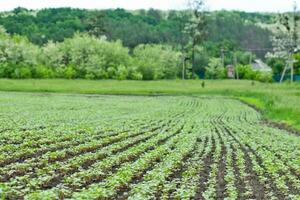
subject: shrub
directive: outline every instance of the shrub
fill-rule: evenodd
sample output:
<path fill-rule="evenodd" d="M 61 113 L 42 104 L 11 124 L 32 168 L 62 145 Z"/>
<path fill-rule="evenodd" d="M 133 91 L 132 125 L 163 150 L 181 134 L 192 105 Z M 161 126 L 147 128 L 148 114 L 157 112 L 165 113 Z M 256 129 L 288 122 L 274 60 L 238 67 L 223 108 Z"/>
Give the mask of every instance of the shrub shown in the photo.
<path fill-rule="evenodd" d="M 143 80 L 143 74 L 140 72 L 134 71 L 136 72 L 131 73 L 129 77 L 130 79 L 135 80 Z"/>
<path fill-rule="evenodd" d="M 124 80 L 126 79 L 128 75 L 128 71 L 125 66 L 121 65 L 119 66 L 118 67 L 116 73 L 115 71 L 115 76 L 112 78 L 119 80 Z"/>
<path fill-rule="evenodd" d="M 238 68 L 239 77 L 240 79 L 244 79 L 255 80 L 258 74 L 258 72 L 254 71 L 250 65 L 238 65 L 237 70 Z"/>
<path fill-rule="evenodd" d="M 76 74 L 76 78 L 100 79 L 114 78 L 116 74 L 117 68 L 121 65 L 127 68 L 131 60 L 129 53 L 129 49 L 123 46 L 120 41 L 112 42 L 107 41 L 105 38 L 98 38 L 91 36 L 87 34 L 75 34 L 74 38 L 67 39 L 61 43 L 56 43 L 50 42 L 43 48 L 43 52 L 42 61 L 46 66 L 50 66 L 59 72 L 65 71 L 59 68 L 65 68 L 71 65 L 73 70 L 75 70 Z M 70 74 L 66 77 L 64 78 L 69 78 Z M 62 74 L 58 75 L 62 77 Z"/>
<path fill-rule="evenodd" d="M 133 52 L 134 60 L 134 66 L 137 66 L 137 71 L 141 73 L 144 80 L 170 79 L 175 79 L 179 71 L 180 55 L 178 52 L 172 50 L 172 48 L 168 46 L 162 45 L 146 44 L 148 45 L 140 45 L 135 48 Z"/>
<path fill-rule="evenodd" d="M 104 38 L 99 38 L 91 36 L 87 34 L 76 33 L 73 38 L 67 39 L 60 43 L 48 42 L 44 47 L 39 47 L 32 44 L 25 38 L 20 36 L 10 36 L 0 30 L 1 41 L 0 44 L 0 77 L 13 78 L 50 78 L 54 77 L 61 78 L 109 79 L 114 79 L 123 80 L 128 78 L 136 80 L 145 79 L 145 80 L 166 79 L 175 79 L 179 72 L 180 54 L 172 49 L 170 46 L 162 45 L 140 45 L 134 49 L 133 56 L 129 56 L 129 49 L 123 46 L 121 41 L 108 41 Z M 137 66 L 132 68 L 129 66 Z"/>
<path fill-rule="evenodd" d="M 64 77 L 68 79 L 71 79 L 76 78 L 76 72 L 73 68 L 72 66 L 68 66 L 65 70 L 64 73 Z"/>
<path fill-rule="evenodd" d="M 18 78 L 24 78 L 25 79 L 32 78 L 32 74 L 31 70 L 27 67 L 24 67 L 20 68 L 20 77 Z"/>
<path fill-rule="evenodd" d="M 208 67 L 204 68 L 206 69 L 205 77 L 209 79 L 221 79 L 226 77 L 226 75 L 224 67 L 222 65 L 221 59 L 217 58 L 211 58 L 209 61 Z"/>
<path fill-rule="evenodd" d="M 33 78 L 52 78 L 54 77 L 54 73 L 53 70 L 50 69 L 43 65 L 39 65 L 35 67 L 34 70 L 33 74 Z"/>
<path fill-rule="evenodd" d="M 113 67 L 109 67 L 107 70 L 108 78 L 113 79 L 111 78 L 115 77 L 116 71 L 117 70 Z"/>
<path fill-rule="evenodd" d="M 87 73 L 85 76 L 85 80 L 86 79 L 92 80 L 97 78 L 96 77 L 95 74 L 91 73 Z"/>
<path fill-rule="evenodd" d="M 260 72 L 257 77 L 257 81 L 258 80 L 261 82 L 269 83 L 274 81 L 273 80 L 272 73 L 264 72 Z"/>
<path fill-rule="evenodd" d="M 271 57 L 267 57 L 267 63 L 272 69 L 274 74 L 279 75 L 281 74 L 286 64 L 286 61 L 285 60 L 281 58 Z"/>
<path fill-rule="evenodd" d="M 272 82 L 273 80 L 272 73 L 267 72 L 255 71 L 253 70 L 251 66 L 247 65 L 240 65 L 238 66 L 239 78 L 241 79 L 256 80 L 262 82 Z"/>
<path fill-rule="evenodd" d="M 0 62 L 0 77 L 3 78 L 10 78 L 11 72 L 9 69 L 8 63 Z"/>

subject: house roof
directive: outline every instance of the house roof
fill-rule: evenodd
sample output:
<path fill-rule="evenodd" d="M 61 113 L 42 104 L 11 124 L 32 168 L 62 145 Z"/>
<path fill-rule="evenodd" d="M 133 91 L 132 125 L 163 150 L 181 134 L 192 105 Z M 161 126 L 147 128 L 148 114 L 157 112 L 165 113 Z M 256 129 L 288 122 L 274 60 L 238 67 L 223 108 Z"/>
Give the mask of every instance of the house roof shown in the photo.
<path fill-rule="evenodd" d="M 258 71 L 268 72 L 272 72 L 272 68 L 265 63 L 261 60 L 260 59 L 256 59 L 251 65 L 253 70 Z"/>

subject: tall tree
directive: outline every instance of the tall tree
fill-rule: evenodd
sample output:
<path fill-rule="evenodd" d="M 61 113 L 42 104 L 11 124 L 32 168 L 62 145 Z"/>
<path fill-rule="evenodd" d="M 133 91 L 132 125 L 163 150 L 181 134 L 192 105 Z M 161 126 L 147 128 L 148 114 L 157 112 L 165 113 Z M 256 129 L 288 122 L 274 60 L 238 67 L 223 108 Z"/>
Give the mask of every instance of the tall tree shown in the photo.
<path fill-rule="evenodd" d="M 187 23 L 186 30 L 190 38 L 190 41 L 189 48 L 191 52 L 192 70 L 193 77 L 195 77 L 195 68 L 196 46 L 202 43 L 205 39 L 207 35 L 207 18 L 205 8 L 205 1 L 203 0 L 189 0 L 188 2 L 189 6 L 192 11 L 192 15 L 189 22 Z"/>
<path fill-rule="evenodd" d="M 286 60 L 286 67 L 285 67 L 283 72 L 282 73 L 281 81 L 283 80 L 286 70 L 289 69 L 291 70 L 291 81 L 293 81 L 294 66 L 294 62 L 293 55 L 299 51 L 300 47 L 299 32 L 300 32 L 299 27 L 300 17 L 298 12 L 296 2 L 294 5 L 293 12 L 291 13 L 280 14 L 278 18 L 278 21 L 277 34 L 272 40 L 274 48 L 274 54 L 270 54 L 268 55 Z"/>
<path fill-rule="evenodd" d="M 156 9 L 151 8 L 147 11 L 147 15 L 150 17 L 154 19 L 154 23 L 156 24 L 160 22 L 162 19 L 162 15 L 160 10 L 156 10 Z"/>
<path fill-rule="evenodd" d="M 87 23 L 87 28 L 91 34 L 97 37 L 103 36 L 106 31 L 104 24 L 104 16 L 105 18 L 104 12 L 100 11 L 94 11 L 89 14 L 88 19 L 86 23 Z"/>

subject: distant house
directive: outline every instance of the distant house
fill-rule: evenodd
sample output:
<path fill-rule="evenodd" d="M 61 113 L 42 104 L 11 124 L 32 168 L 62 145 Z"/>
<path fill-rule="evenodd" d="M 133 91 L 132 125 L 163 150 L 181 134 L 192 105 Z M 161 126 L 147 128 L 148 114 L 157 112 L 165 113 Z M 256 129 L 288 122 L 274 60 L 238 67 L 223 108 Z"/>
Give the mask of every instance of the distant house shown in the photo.
<path fill-rule="evenodd" d="M 235 78 L 235 73 L 234 66 L 232 65 L 227 65 L 226 69 L 227 67 L 227 78 Z"/>
<path fill-rule="evenodd" d="M 255 71 L 268 72 L 272 72 L 272 68 L 265 63 L 261 60 L 260 59 L 256 59 L 251 65 L 253 70 Z"/>
<path fill-rule="evenodd" d="M 259 59 L 255 59 L 257 60 L 253 60 L 255 61 L 251 63 L 251 66 L 254 71 L 267 72 L 272 72 L 272 68 L 265 63 L 261 60 Z M 236 78 L 235 77 L 235 69 L 233 65 L 227 65 L 226 68 L 227 74 L 227 78 L 232 79 Z"/>

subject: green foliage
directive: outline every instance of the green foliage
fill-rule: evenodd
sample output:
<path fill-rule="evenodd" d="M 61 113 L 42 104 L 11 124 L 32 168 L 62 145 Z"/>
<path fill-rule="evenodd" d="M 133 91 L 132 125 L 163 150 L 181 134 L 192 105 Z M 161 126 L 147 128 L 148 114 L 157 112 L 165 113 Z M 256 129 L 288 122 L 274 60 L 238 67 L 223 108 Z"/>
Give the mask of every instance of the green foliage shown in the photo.
<path fill-rule="evenodd" d="M 52 78 L 54 77 L 54 73 L 53 70 L 43 65 L 37 65 L 33 70 L 33 78 L 44 78 L 49 79 L 47 78 Z"/>
<path fill-rule="evenodd" d="M 254 61 L 256 57 L 252 53 L 248 52 L 238 51 L 236 54 L 237 58 L 237 62 L 243 65 L 247 65 Z"/>
<path fill-rule="evenodd" d="M 122 65 L 118 66 L 116 70 L 115 75 L 113 78 L 119 80 L 123 80 L 127 79 L 128 75 L 128 71 L 126 67 Z"/>
<path fill-rule="evenodd" d="M 0 42 L 0 76 L 7 78 L 32 78 L 32 73 L 31 71 L 33 66 L 37 65 L 39 61 L 38 61 L 40 53 L 40 48 L 37 46 L 31 43 L 25 38 L 17 35 L 10 37 L 4 34 Z"/>
<path fill-rule="evenodd" d="M 127 47 L 133 48 L 140 44 L 157 43 L 166 43 L 175 47 L 184 46 L 188 43 L 187 35 L 182 31 L 190 19 L 190 12 L 182 11 L 169 11 L 167 12 L 151 9 L 147 11 L 127 11 L 123 9 L 107 10 L 95 11 L 66 8 L 53 8 L 36 11 L 19 8 L 7 15 L 0 16 L 0 25 L 4 26 L 9 34 L 19 34 L 28 37 L 31 42 L 40 45 L 46 44 L 48 41 L 61 42 L 66 38 L 71 38 L 77 32 L 88 32 L 98 37 L 104 33 L 109 40 L 122 40 L 124 45 Z M 249 13 L 233 11 L 218 11 L 212 12 L 206 17 L 209 21 L 206 32 L 209 32 L 207 40 L 217 43 L 229 42 L 239 47 L 248 48 L 266 48 L 270 47 L 269 37 L 271 33 L 257 25 L 257 23 L 271 23 L 275 15 L 271 14 Z M 246 40 L 243 38 L 251 38 L 251 40 Z"/>
<path fill-rule="evenodd" d="M 72 65 L 68 65 L 64 70 L 64 74 L 63 72 L 64 76 L 64 78 L 71 79 L 76 77 L 76 72 L 74 68 L 73 69 Z"/>
<path fill-rule="evenodd" d="M 19 77 L 16 78 L 23 78 L 24 79 L 28 78 L 32 78 L 32 76 L 31 69 L 30 69 L 26 67 L 22 67 L 21 69 L 20 67 L 19 73 Z"/>
<path fill-rule="evenodd" d="M 8 63 L 0 62 L 0 76 L 1 78 L 5 77 L 8 78 L 7 75 L 10 74 L 9 70 L 10 70 L 8 66 Z"/>
<path fill-rule="evenodd" d="M 76 78 L 99 79 L 132 79 L 136 80 L 173 79 L 180 75 L 181 61 L 178 54 L 174 49 L 184 52 L 189 59 L 186 62 L 186 78 L 194 77 L 191 72 L 203 76 L 211 58 L 220 56 L 220 48 L 226 50 L 224 64 L 232 64 L 232 50 L 246 48 L 268 48 L 270 44 L 269 40 L 270 32 L 256 25 L 257 22 L 270 23 L 274 15 L 224 11 L 212 12 L 205 16 L 205 20 L 198 24 L 204 24 L 208 26 L 203 32 L 204 36 L 197 39 L 202 44 L 197 44 L 190 51 L 192 43 L 189 34 L 196 34 L 192 25 L 198 26 L 191 18 L 191 11 L 170 11 L 166 12 L 152 9 L 136 11 L 127 11 L 123 9 L 94 11 L 67 8 L 51 9 L 45 9 L 37 11 L 28 10 L 23 8 L 19 8 L 10 13 L 0 16 L 0 23 L 6 28 L 8 33 L 21 35 L 9 36 L 4 28 L 0 27 L 0 77 L 12 78 L 30 77 L 35 78 Z M 255 56 L 240 50 L 237 54 L 237 62 L 246 66 Z M 274 63 L 275 75 L 281 71 L 280 63 Z M 148 43 L 159 44 L 156 48 Z M 32 44 L 31 42 L 41 45 L 40 47 Z M 250 42 L 243 38 L 251 38 Z M 188 35 L 186 30 L 191 30 Z M 223 72 L 218 78 L 223 77 Z M 23 70 L 24 67 L 31 70 Z M 210 33 L 205 38 L 206 33 Z"/>
<path fill-rule="evenodd" d="M 238 69 L 239 74 L 239 78 L 241 79 L 256 80 L 257 80 L 258 74 L 258 72 L 253 70 L 251 66 L 249 65 L 238 65 L 237 69 Z"/>
<path fill-rule="evenodd" d="M 268 83 L 273 82 L 273 78 L 272 73 L 262 72 L 258 74 L 257 80 L 260 80 L 258 81 Z"/>
<path fill-rule="evenodd" d="M 0 38 L 3 39 L 1 38 L 6 38 L 8 35 L 5 28 L 2 26 L 0 26 Z"/>
<path fill-rule="evenodd" d="M 7 186 L 6 188 L 5 184 L 0 183 L 0 200 L 5 200 L 5 193 L 7 190 Z"/>
<path fill-rule="evenodd" d="M 129 79 L 134 80 L 143 80 L 143 74 L 135 69 L 129 69 Z"/>
<path fill-rule="evenodd" d="M 270 37 L 271 33 L 269 30 L 261 28 L 254 23 L 249 21 L 244 18 L 243 13 L 234 11 L 221 11 L 217 12 L 212 12 L 211 16 L 208 23 L 209 41 L 212 41 L 218 43 L 226 41 L 232 44 L 237 47 L 258 49 L 269 48 L 271 47 Z"/>
<path fill-rule="evenodd" d="M 300 53 L 296 53 L 298 54 L 294 54 L 294 58 L 296 62 L 294 64 L 294 69 L 296 74 L 300 74 Z"/>
<path fill-rule="evenodd" d="M 129 54 L 129 49 L 123 46 L 122 41 L 107 41 L 104 37 L 98 38 L 85 34 L 76 33 L 73 38 L 66 39 L 64 42 L 59 43 L 49 42 L 41 48 L 30 43 L 27 39 L 20 36 L 6 37 L 0 42 L 0 77 L 7 78 L 64 78 L 71 79 L 75 78 L 98 79 L 114 79 L 121 80 L 130 79 L 139 80 L 143 79 L 147 80 L 160 79 L 173 79 L 177 77 L 179 68 L 180 58 L 180 54 L 167 45 L 141 45 L 135 48 L 132 55 Z"/>
<path fill-rule="evenodd" d="M 226 77 L 224 76 L 226 76 L 224 67 L 222 65 L 221 59 L 217 58 L 211 58 L 209 62 L 208 67 L 206 67 L 206 72 L 205 74 L 206 78 L 211 79 L 221 79 Z"/>
<path fill-rule="evenodd" d="M 205 88 L 205 81 L 202 81 L 201 86 L 203 88 Z"/>
<path fill-rule="evenodd" d="M 156 45 L 140 45 L 135 48 L 133 53 L 134 61 L 134 66 L 138 66 L 138 70 L 142 75 L 144 80 L 170 79 L 175 79 L 179 71 L 180 54 L 172 50 L 170 46 Z"/>
<path fill-rule="evenodd" d="M 251 66 L 249 65 L 238 65 L 237 69 L 238 69 L 239 74 L 239 78 L 242 79 L 254 80 L 262 82 L 268 83 L 273 81 L 273 74 L 269 72 L 265 72 L 257 71 L 253 70 Z"/>
<path fill-rule="evenodd" d="M 98 38 L 84 34 L 76 34 L 73 38 L 65 40 L 63 43 L 50 43 L 43 47 L 43 63 L 47 66 L 52 67 L 54 71 L 58 71 L 66 74 L 66 78 L 85 78 L 92 79 L 115 78 L 115 72 L 121 64 L 124 68 L 128 67 L 131 59 L 128 53 L 128 49 L 124 47 L 120 41 L 114 42 L 109 42 L 103 38 Z M 124 79 L 124 69 L 119 69 L 123 72 L 118 72 L 118 78 Z M 121 76 L 120 73 L 123 73 Z"/>
<path fill-rule="evenodd" d="M 285 61 L 286 62 L 284 59 L 275 57 L 268 57 L 267 59 L 267 63 L 272 69 L 274 74 L 277 75 L 281 75 L 281 74 L 283 70 L 285 65 L 286 65 Z"/>
<path fill-rule="evenodd" d="M 41 45 L 47 43 L 48 40 L 58 41 L 60 42 L 67 38 L 72 37 L 76 31 L 83 31 L 86 29 L 86 25 L 84 19 L 87 19 L 87 13 L 83 10 L 67 8 L 52 9 L 45 9 L 37 11 L 33 11 L 22 8 L 19 8 L 14 10 L 12 15 L 5 16 L 0 18 L 0 23 L 6 28 L 8 33 L 14 34 L 18 34 L 23 35 L 28 37 L 30 41 L 36 44 Z"/>

